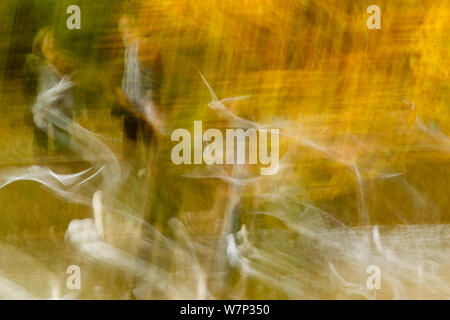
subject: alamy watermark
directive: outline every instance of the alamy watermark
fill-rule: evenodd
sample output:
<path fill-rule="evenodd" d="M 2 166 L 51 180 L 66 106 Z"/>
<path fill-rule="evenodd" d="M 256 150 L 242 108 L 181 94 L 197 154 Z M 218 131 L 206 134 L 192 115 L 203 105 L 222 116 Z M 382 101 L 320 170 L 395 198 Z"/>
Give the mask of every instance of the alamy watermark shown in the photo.
<path fill-rule="evenodd" d="M 279 129 L 225 129 L 225 142 L 222 131 L 218 129 L 210 128 L 203 132 L 202 121 L 194 121 L 194 131 L 193 140 L 189 130 L 182 128 L 174 130 L 171 135 L 171 141 L 179 141 L 179 143 L 172 148 L 171 159 L 174 164 L 220 164 L 240 164 L 261 165 L 260 172 L 261 175 L 273 175 L 277 173 L 279 169 Z M 268 137 L 270 131 L 270 155 L 268 151 Z M 203 148 L 204 142 L 210 143 Z M 192 159 L 192 144 L 193 146 L 193 162 Z"/>
<path fill-rule="evenodd" d="M 366 12 L 372 15 L 367 18 L 366 23 L 368 29 L 381 29 L 381 11 L 379 6 L 375 5 L 371 5 L 367 8 Z"/>
<path fill-rule="evenodd" d="M 66 274 L 67 274 L 71 275 L 67 278 L 66 283 L 66 287 L 70 290 L 80 290 L 81 288 L 81 270 L 79 266 L 77 265 L 71 265 L 66 269 Z"/>
<path fill-rule="evenodd" d="M 66 25 L 69 30 L 77 29 L 81 29 L 81 10 L 79 6 L 75 5 L 71 5 L 67 7 L 66 13 L 71 15 L 67 18 L 66 23 Z"/>
<path fill-rule="evenodd" d="M 366 273 L 371 275 L 367 278 L 366 285 L 369 290 L 379 290 L 381 287 L 381 270 L 379 266 L 375 265 L 371 265 L 367 267 L 366 272 Z"/>

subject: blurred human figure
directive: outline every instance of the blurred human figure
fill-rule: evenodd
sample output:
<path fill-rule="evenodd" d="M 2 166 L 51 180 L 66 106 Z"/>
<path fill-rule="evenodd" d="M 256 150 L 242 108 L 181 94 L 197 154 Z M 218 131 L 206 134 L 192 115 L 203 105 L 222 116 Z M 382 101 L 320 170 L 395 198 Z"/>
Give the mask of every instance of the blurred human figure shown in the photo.
<path fill-rule="evenodd" d="M 133 162 L 136 160 L 136 152 L 139 131 L 143 139 L 145 154 L 147 154 L 154 132 L 158 132 L 162 130 L 162 122 L 158 113 L 155 107 L 159 102 L 159 90 L 161 82 L 160 59 L 159 51 L 156 55 L 149 59 L 147 55 L 141 54 L 140 46 L 143 40 L 136 25 L 135 18 L 129 14 L 124 14 L 120 17 L 119 24 L 119 30 L 121 34 L 125 48 L 124 65 L 124 70 L 121 87 L 117 89 L 118 99 L 123 110 L 115 113 L 123 117 L 123 149 L 124 157 Z"/>
<path fill-rule="evenodd" d="M 66 56 L 57 48 L 53 30 L 49 27 L 44 27 L 37 34 L 33 42 L 32 53 L 27 56 L 26 71 L 24 77 L 24 87 L 25 95 L 32 108 L 34 126 L 33 139 L 33 150 L 35 158 L 42 160 L 48 154 L 48 144 L 50 132 L 52 131 L 54 143 L 55 151 L 60 152 L 67 149 L 70 143 L 70 139 L 67 128 L 54 126 L 43 119 L 40 112 L 43 106 L 39 104 L 39 97 L 54 87 L 60 82 L 62 78 L 70 74 L 72 69 L 70 59 Z M 54 108 L 63 114 L 67 119 L 72 120 L 73 116 L 73 106 L 74 104 L 72 87 L 67 87 L 56 97 L 51 106 L 44 106 Z M 29 114 L 31 118 L 31 111 Z"/>
<path fill-rule="evenodd" d="M 158 219 L 156 213 L 155 198 L 161 200 L 156 190 L 161 191 L 161 174 L 157 168 L 160 161 L 158 153 L 158 142 L 165 133 L 165 124 L 160 111 L 160 90 L 162 82 L 162 71 L 161 54 L 159 48 L 151 42 L 147 36 L 143 34 L 137 24 L 136 17 L 129 13 L 124 13 L 119 20 L 119 28 L 125 48 L 124 61 L 124 70 L 121 87 L 117 89 L 118 100 L 122 108 L 118 115 L 123 116 L 123 149 L 124 157 L 134 165 L 136 164 L 137 156 L 136 151 L 138 147 L 138 132 L 142 136 L 144 153 L 143 162 L 134 166 L 138 175 L 145 178 L 142 192 L 144 193 L 142 207 L 144 219 L 153 225 Z"/>

